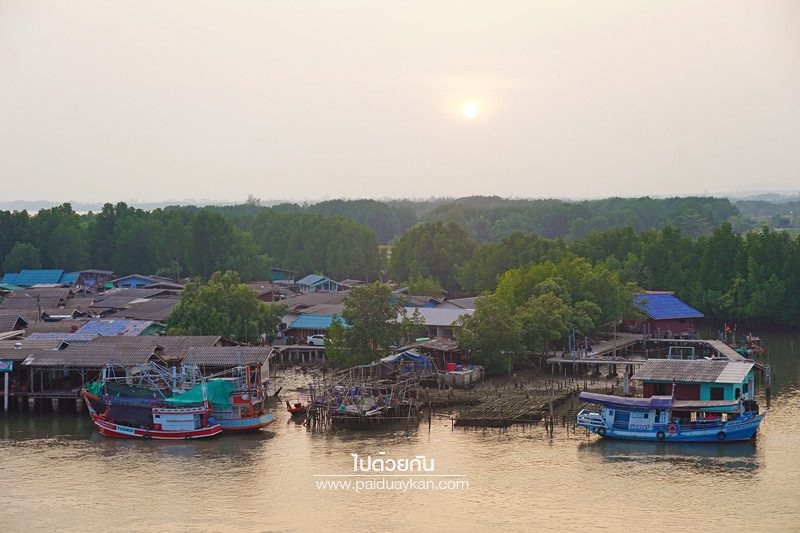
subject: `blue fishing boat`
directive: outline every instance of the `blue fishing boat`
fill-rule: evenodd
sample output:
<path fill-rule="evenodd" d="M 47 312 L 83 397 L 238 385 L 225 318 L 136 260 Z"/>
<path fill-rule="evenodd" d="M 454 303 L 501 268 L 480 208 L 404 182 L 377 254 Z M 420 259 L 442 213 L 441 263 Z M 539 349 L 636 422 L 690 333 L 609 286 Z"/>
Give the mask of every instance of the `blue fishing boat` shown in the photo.
<path fill-rule="evenodd" d="M 598 405 L 599 409 L 582 409 L 577 416 L 577 425 L 588 429 L 601 437 L 618 439 L 671 442 L 713 442 L 749 440 L 753 438 L 766 413 L 759 415 L 757 402 L 748 400 L 677 400 L 672 396 L 659 395 L 646 398 L 636 398 L 583 392 L 579 397 L 581 401 Z"/>

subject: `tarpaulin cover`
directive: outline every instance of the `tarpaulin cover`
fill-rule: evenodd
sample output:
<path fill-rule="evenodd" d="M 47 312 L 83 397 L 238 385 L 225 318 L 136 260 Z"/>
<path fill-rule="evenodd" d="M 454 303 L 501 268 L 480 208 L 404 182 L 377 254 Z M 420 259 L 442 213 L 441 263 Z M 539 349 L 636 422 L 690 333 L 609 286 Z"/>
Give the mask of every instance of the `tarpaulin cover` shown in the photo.
<path fill-rule="evenodd" d="M 405 351 L 394 355 L 385 357 L 380 360 L 382 363 L 392 365 L 406 362 L 406 364 L 410 362 L 415 370 L 420 370 L 433 367 L 433 363 L 429 357 L 422 355 L 415 354 L 409 351 Z"/>
<path fill-rule="evenodd" d="M 102 384 L 98 381 L 91 381 L 85 388 L 87 392 L 95 396 L 100 397 L 102 390 Z"/>
<path fill-rule="evenodd" d="M 212 405 L 228 406 L 232 405 L 230 395 L 234 388 L 233 383 L 223 380 L 211 380 L 205 383 L 206 394 L 205 399 L 203 393 L 203 384 L 199 384 L 187 391 L 166 399 L 167 404 L 180 405 L 202 403 L 206 398 Z"/>

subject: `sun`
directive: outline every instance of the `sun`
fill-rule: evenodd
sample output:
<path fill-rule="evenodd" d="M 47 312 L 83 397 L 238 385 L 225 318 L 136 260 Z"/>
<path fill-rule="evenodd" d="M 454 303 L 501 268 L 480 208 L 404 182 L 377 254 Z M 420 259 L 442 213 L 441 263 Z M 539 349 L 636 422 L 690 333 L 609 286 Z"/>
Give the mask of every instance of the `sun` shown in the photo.
<path fill-rule="evenodd" d="M 468 102 L 463 104 L 461 111 L 464 117 L 471 120 L 476 118 L 480 112 L 480 108 L 477 103 L 473 102 Z"/>

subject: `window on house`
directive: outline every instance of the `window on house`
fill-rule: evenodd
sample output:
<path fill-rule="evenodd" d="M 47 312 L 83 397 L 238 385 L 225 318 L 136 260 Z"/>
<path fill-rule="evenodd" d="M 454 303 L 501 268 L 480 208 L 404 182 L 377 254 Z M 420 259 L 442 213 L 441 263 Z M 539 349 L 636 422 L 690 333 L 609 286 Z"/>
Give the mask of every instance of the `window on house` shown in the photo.
<path fill-rule="evenodd" d="M 741 392 L 739 388 L 736 388 L 735 391 L 735 399 L 739 399 Z"/>
<path fill-rule="evenodd" d="M 724 398 L 724 388 L 722 387 L 711 387 L 710 392 L 710 399 L 713 400 L 723 400 Z"/>
<path fill-rule="evenodd" d="M 655 383 L 654 386 L 654 395 L 665 395 L 670 394 L 667 390 L 667 388 L 668 384 L 664 383 Z"/>

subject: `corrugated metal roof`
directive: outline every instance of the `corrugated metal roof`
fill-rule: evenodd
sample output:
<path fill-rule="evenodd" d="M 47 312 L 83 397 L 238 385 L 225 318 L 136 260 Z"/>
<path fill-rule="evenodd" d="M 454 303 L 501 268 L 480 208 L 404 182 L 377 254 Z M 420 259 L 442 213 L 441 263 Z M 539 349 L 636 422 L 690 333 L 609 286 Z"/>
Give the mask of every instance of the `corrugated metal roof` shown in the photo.
<path fill-rule="evenodd" d="M 157 344 L 163 351 L 163 355 L 173 357 L 183 358 L 187 353 L 189 349 L 197 347 L 209 347 L 216 346 L 221 340 L 221 336 L 138 336 L 136 337 L 96 337 L 91 340 L 90 344 L 93 346 L 100 346 L 109 349 L 125 349 L 129 350 L 146 348 L 153 343 Z"/>
<path fill-rule="evenodd" d="M 305 285 L 312 286 L 321 282 L 328 280 L 326 276 L 310 274 L 295 282 L 299 285 Z"/>
<path fill-rule="evenodd" d="M 472 315 L 475 309 L 448 308 L 436 307 L 437 308 L 415 307 L 407 307 L 406 312 L 409 317 L 413 315 L 415 311 L 418 311 L 425 321 L 426 326 L 443 326 L 447 327 L 452 325 L 461 315 Z M 402 318 L 402 316 L 398 316 L 398 320 Z"/>
<path fill-rule="evenodd" d="M 215 347 L 199 347 L 190 349 L 183 363 L 211 366 L 225 367 L 258 363 L 264 363 L 269 357 L 274 348 L 266 346 L 217 346 Z"/>
<path fill-rule="evenodd" d="M 18 315 L 0 315 L 0 333 L 13 331 L 17 329 L 23 329 L 27 326 L 28 322 L 26 319 Z"/>
<path fill-rule="evenodd" d="M 125 318 L 144 320 L 148 320 L 160 322 L 165 322 L 173 310 L 178 304 L 180 300 L 177 298 L 158 298 L 138 303 L 132 304 L 129 308 L 119 311 L 113 315 Z"/>
<path fill-rule="evenodd" d="M 55 340 L 79 343 L 86 343 L 96 336 L 92 334 L 83 334 L 76 332 L 50 331 L 52 332 L 42 332 L 32 333 L 25 338 L 38 341 Z"/>
<path fill-rule="evenodd" d="M 139 335 L 152 325 L 153 321 L 145 320 L 121 319 L 98 319 L 89 321 L 76 332 L 78 334 L 87 334 L 93 336 L 135 336 Z"/>
<path fill-rule="evenodd" d="M 17 282 L 19 278 L 19 273 L 5 273 L 2 279 L 2 283 L 7 284 L 17 285 Z"/>
<path fill-rule="evenodd" d="M 341 315 L 344 311 L 345 307 L 344 304 L 320 304 L 303 309 L 298 312 L 302 315 L 313 315 L 328 316 Z"/>
<path fill-rule="evenodd" d="M 67 299 L 72 293 L 73 289 L 66 287 L 44 287 L 32 286 L 20 292 L 15 292 L 11 294 L 11 298 L 22 298 L 31 299 L 27 297 L 29 296 L 32 298 L 57 297 Z"/>
<path fill-rule="evenodd" d="M 78 280 L 80 276 L 80 272 L 72 272 L 70 273 L 65 273 L 61 278 L 60 283 L 70 285 L 74 285 Z"/>
<path fill-rule="evenodd" d="M 20 297 L 6 298 L 0 305 L 0 309 L 6 310 L 11 309 L 30 309 L 35 310 L 39 307 L 44 308 L 58 308 L 64 301 L 64 299 L 57 296 L 53 297 L 32 297 L 18 296 Z"/>
<path fill-rule="evenodd" d="M 741 383 L 755 363 L 746 361 L 681 360 L 651 359 L 641 366 L 631 379 L 643 381 L 656 381 L 688 383 Z"/>
<path fill-rule="evenodd" d="M 64 269 L 22 269 L 19 274 L 16 282 L 12 283 L 23 286 L 28 286 L 36 284 L 59 284 L 64 273 Z"/>
<path fill-rule="evenodd" d="M 30 335 L 34 333 L 52 333 L 54 332 L 69 333 L 76 331 L 86 323 L 86 319 L 64 319 L 66 320 L 50 321 L 44 321 L 29 323 L 26 329 L 27 334 Z"/>
<path fill-rule="evenodd" d="M 725 367 L 717 378 L 716 383 L 733 383 L 735 384 L 743 382 L 754 365 L 754 362 L 744 361 L 729 361 L 726 367 Z"/>
<path fill-rule="evenodd" d="M 649 293 L 634 295 L 634 303 L 652 319 L 696 318 L 700 318 L 704 316 L 702 313 L 683 302 L 670 293 Z"/>
<path fill-rule="evenodd" d="M 100 368 L 110 362 L 120 365 L 138 365 L 143 364 L 158 354 L 155 343 L 147 347 L 136 347 L 130 350 L 120 346 L 115 347 L 97 346 L 90 343 L 84 344 L 73 344 L 62 350 L 44 350 L 34 351 L 23 361 L 22 365 L 39 367 Z"/>
<path fill-rule="evenodd" d="M 282 302 L 288 306 L 292 310 L 300 309 L 322 304 L 337 304 L 342 303 L 349 293 L 348 291 L 339 291 L 337 292 L 313 292 L 295 296 L 291 296 Z"/>
<path fill-rule="evenodd" d="M 330 327 L 334 317 L 333 316 L 317 315 L 302 315 L 289 325 L 289 329 L 301 329 L 322 330 L 326 330 Z M 343 319 L 339 318 L 345 326 L 346 324 Z"/>

